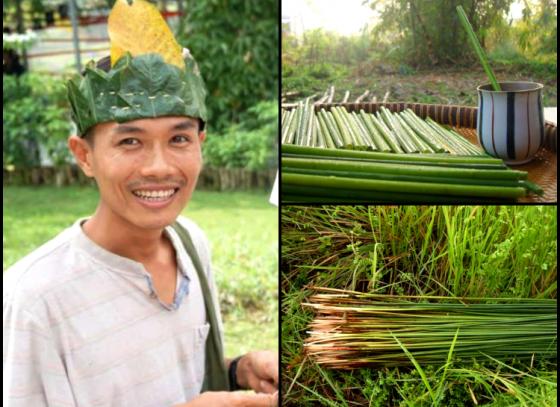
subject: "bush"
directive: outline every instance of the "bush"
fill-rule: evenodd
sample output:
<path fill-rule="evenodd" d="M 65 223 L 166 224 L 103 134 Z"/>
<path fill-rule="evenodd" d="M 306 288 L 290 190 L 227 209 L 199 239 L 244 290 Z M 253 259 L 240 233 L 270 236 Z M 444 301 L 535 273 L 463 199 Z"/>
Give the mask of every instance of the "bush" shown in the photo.
<path fill-rule="evenodd" d="M 278 35 L 278 0 L 234 0 L 226 1 L 200 0 L 196 2 L 190 2 L 185 24 L 187 29 L 180 32 L 178 39 L 180 43 L 189 48 L 199 65 L 201 73 L 209 90 L 207 105 L 209 113 L 209 127 L 216 131 L 222 132 L 232 123 L 240 123 L 248 108 L 255 105 L 261 100 L 278 98 L 278 62 L 279 58 Z"/>
<path fill-rule="evenodd" d="M 68 162 L 69 154 L 65 142 L 70 132 L 71 126 L 68 114 L 63 83 L 61 79 L 55 79 L 49 76 L 29 73 L 18 78 L 6 75 L 3 76 L 3 168 L 13 167 L 24 168 L 40 165 L 40 146 L 44 147 L 55 165 L 60 165 Z"/>
<path fill-rule="evenodd" d="M 232 168 L 246 168 L 252 170 L 261 170 L 273 167 L 277 164 L 276 153 L 278 134 L 278 108 L 277 100 L 261 102 L 249 109 L 243 117 L 240 124 L 235 124 L 226 129 L 222 135 L 216 134 L 210 134 L 203 145 L 205 164 L 210 166 Z"/>
<path fill-rule="evenodd" d="M 282 85 L 283 91 L 299 91 L 307 95 L 318 92 L 324 92 L 327 85 L 333 85 L 348 75 L 348 69 L 344 65 L 337 63 L 330 63 L 320 62 L 318 63 L 313 63 L 293 65 L 282 65 L 282 71 L 283 78 Z"/>

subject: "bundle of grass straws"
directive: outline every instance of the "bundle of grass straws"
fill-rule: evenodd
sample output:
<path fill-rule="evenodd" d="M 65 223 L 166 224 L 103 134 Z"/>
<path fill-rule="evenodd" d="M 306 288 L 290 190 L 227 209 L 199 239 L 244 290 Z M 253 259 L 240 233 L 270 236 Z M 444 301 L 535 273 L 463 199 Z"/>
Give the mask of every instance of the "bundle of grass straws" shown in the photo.
<path fill-rule="evenodd" d="M 334 106 L 329 110 L 321 109 L 316 112 L 313 104 L 307 99 L 294 109 L 282 111 L 282 143 L 311 147 L 348 149 L 398 153 L 446 153 L 458 155 L 487 155 L 480 147 L 472 144 L 450 127 L 444 127 L 428 117 L 424 120 L 418 116 L 410 109 L 395 113 L 382 106 L 375 114 L 367 113 L 362 109 L 359 113 L 347 111 L 344 107 Z"/>
<path fill-rule="evenodd" d="M 446 154 L 404 154 L 306 147 L 283 144 L 282 149 L 282 202 L 326 202 L 415 203 L 437 203 L 476 202 L 498 200 L 513 200 L 527 195 L 529 191 L 538 194 L 544 193 L 541 188 L 527 179 L 527 172 L 509 169 L 500 159 L 482 156 L 458 156 Z"/>
<path fill-rule="evenodd" d="M 450 361 L 451 357 L 468 361 L 472 359 L 489 357 L 501 360 L 543 358 L 556 358 L 557 334 L 557 300 L 496 298 L 462 298 L 395 296 L 370 294 L 323 288 L 316 288 L 322 292 L 312 296 L 306 306 L 312 307 L 317 313 L 310 326 L 309 336 L 305 343 L 305 351 L 320 364 L 330 368 L 349 369 L 366 366 L 407 366 L 419 364 L 442 364 Z"/>

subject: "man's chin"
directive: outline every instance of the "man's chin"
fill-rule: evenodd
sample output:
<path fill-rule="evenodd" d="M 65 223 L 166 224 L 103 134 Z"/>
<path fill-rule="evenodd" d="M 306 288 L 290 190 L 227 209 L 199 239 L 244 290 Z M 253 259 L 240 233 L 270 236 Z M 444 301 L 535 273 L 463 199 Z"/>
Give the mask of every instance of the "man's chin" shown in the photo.
<path fill-rule="evenodd" d="M 158 220 L 148 221 L 144 221 L 140 222 L 139 227 L 148 231 L 149 230 L 151 231 L 164 229 L 165 227 L 169 226 L 175 222 L 178 216 L 179 215 L 175 216 L 176 217 Z"/>
<path fill-rule="evenodd" d="M 148 230 L 162 229 L 174 223 L 179 216 L 186 205 L 190 197 L 181 196 L 177 196 L 172 204 L 164 208 L 151 208 L 143 207 L 141 211 L 137 212 L 131 217 L 129 218 L 137 227 Z"/>
<path fill-rule="evenodd" d="M 147 231 L 151 231 L 160 230 L 174 223 L 181 212 L 175 212 L 171 214 L 159 215 L 152 215 L 138 216 L 133 218 L 129 218 L 129 223 L 133 224 L 137 229 L 143 229 Z"/>

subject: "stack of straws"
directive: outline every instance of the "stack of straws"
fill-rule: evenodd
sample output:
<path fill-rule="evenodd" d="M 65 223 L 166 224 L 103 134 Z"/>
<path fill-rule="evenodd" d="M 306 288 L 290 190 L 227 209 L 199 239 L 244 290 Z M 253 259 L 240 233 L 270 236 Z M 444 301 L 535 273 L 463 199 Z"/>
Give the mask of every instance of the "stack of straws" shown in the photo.
<path fill-rule="evenodd" d="M 542 188 L 527 180 L 527 172 L 508 169 L 502 160 L 486 156 L 460 156 L 445 154 L 406 154 L 306 147 L 283 144 L 282 149 L 282 196 L 284 202 L 334 202 L 341 203 L 346 202 L 441 203 L 515 200 L 531 192 L 542 194 Z"/>
<path fill-rule="evenodd" d="M 529 359 L 536 357 L 556 358 L 557 334 L 557 300 L 475 298 L 461 298 L 394 296 L 369 294 L 322 288 L 330 293 L 313 295 L 307 305 L 316 311 L 315 319 L 311 322 L 309 335 L 305 343 L 305 352 L 319 363 L 328 367 L 346 369 L 372 365 L 383 366 L 412 365 L 412 359 L 421 364 L 443 364 L 450 356 L 465 360 L 488 356 L 502 360 L 510 358 Z"/>
<path fill-rule="evenodd" d="M 305 103 L 301 102 L 297 108 L 282 113 L 282 143 L 311 147 L 356 149 L 383 152 L 406 153 L 447 153 L 459 155 L 485 155 L 483 150 L 464 139 L 461 135 L 449 128 L 443 127 L 430 118 L 423 120 L 409 108 L 399 113 L 394 113 L 382 106 L 376 114 L 369 114 L 362 110 L 358 113 L 354 112 L 348 112 L 344 107 L 334 106 L 329 111 L 322 109 L 316 113 L 308 98 Z"/>

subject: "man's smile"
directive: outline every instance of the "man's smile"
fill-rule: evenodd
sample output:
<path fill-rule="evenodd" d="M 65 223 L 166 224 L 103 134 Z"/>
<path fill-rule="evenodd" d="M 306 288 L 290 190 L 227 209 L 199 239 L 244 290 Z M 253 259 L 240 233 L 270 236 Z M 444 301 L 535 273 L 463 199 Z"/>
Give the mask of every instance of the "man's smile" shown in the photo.
<path fill-rule="evenodd" d="M 150 190 L 139 190 L 133 191 L 133 194 L 141 198 L 149 200 L 164 200 L 169 198 L 177 192 L 179 188 L 170 188 L 172 189 Z"/>
<path fill-rule="evenodd" d="M 142 205 L 151 209 L 158 209 L 166 206 L 171 203 L 176 195 L 180 188 L 181 187 L 172 187 L 162 186 L 158 188 L 148 188 L 136 189 L 132 191 L 132 193 Z"/>

